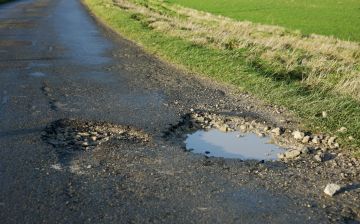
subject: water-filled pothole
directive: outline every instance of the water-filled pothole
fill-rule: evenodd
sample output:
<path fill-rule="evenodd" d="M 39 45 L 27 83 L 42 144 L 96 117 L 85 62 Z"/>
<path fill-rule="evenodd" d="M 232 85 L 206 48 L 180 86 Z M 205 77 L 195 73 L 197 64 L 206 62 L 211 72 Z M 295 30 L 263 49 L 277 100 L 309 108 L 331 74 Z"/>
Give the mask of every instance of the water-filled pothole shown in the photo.
<path fill-rule="evenodd" d="M 198 130 L 192 134 L 188 134 L 185 143 L 187 149 L 195 153 L 204 154 L 208 156 L 231 158 L 237 158 L 245 160 L 253 159 L 258 160 L 276 160 L 279 153 L 282 153 L 286 150 L 270 143 L 270 137 L 260 137 L 253 133 L 243 133 L 238 131 L 228 132 L 222 132 L 217 129 L 211 129 L 209 130 Z"/>

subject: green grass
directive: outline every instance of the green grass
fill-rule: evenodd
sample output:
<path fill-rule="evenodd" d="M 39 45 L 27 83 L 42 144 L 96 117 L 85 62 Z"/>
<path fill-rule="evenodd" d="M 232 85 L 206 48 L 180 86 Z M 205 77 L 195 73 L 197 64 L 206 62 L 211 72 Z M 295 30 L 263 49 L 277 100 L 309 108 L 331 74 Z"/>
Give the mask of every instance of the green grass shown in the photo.
<path fill-rule="evenodd" d="M 327 35 L 332 35 L 341 39 L 347 40 L 360 41 L 360 0 L 265 0 L 176 0 L 167 0 L 167 2 L 176 3 L 184 6 L 225 16 L 239 20 L 245 20 L 265 24 L 278 25 L 293 29 L 297 29 L 307 34 L 312 33 Z"/>
<path fill-rule="evenodd" d="M 302 124 L 303 128 L 309 129 L 316 133 L 324 132 L 338 135 L 344 148 L 351 149 L 356 153 L 359 153 L 360 139 L 360 104 L 349 97 L 337 95 L 324 91 L 320 91 L 316 89 L 310 89 L 299 82 L 295 81 L 283 80 L 275 79 L 259 69 L 254 68 L 245 63 L 244 57 L 241 51 L 222 50 L 196 45 L 183 39 L 168 36 L 150 29 L 142 22 L 137 20 L 136 16 L 112 5 L 112 0 L 83 0 L 96 15 L 106 24 L 119 33 L 127 38 L 132 40 L 143 46 L 145 50 L 171 62 L 202 75 L 210 77 L 220 82 L 229 83 L 237 87 L 242 91 L 247 91 L 269 103 L 285 106 L 302 120 Z M 348 131 L 344 134 L 335 133 L 342 126 L 347 127 Z M 318 115 L 323 111 L 327 111 L 329 115 L 326 119 Z M 355 141 L 348 141 L 350 135 L 354 137 Z"/>

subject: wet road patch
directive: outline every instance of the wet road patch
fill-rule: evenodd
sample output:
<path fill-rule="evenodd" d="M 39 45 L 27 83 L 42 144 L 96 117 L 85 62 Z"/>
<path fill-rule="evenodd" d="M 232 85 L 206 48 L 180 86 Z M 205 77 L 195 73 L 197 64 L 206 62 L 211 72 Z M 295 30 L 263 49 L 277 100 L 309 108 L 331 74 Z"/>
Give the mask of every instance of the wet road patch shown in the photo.
<path fill-rule="evenodd" d="M 270 144 L 270 137 L 260 137 L 253 133 L 245 133 L 237 131 L 231 132 L 222 132 L 217 129 L 213 129 L 209 130 L 199 130 L 192 134 L 188 134 L 185 142 L 187 150 L 209 156 L 229 158 L 238 158 L 244 160 L 278 160 L 278 153 L 283 153 L 285 150 L 273 144 Z"/>

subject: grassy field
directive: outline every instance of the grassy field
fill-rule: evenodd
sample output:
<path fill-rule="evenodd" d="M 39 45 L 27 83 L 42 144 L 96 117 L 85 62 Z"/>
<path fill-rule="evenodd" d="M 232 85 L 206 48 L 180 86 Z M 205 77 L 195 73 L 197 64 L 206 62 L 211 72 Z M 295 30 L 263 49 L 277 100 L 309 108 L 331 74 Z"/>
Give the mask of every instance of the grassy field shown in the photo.
<path fill-rule="evenodd" d="M 193 10 L 166 4 L 156 0 L 152 1 L 138 0 L 118 0 L 114 3 L 110 0 L 83 0 L 101 20 L 123 36 L 136 42 L 149 52 L 192 71 L 238 87 L 240 91 L 247 91 L 269 103 L 285 106 L 303 120 L 303 128 L 309 129 L 315 133 L 324 132 L 338 136 L 342 146 L 359 154 L 360 142 L 360 104 L 358 98 L 343 92 L 330 88 L 342 75 L 343 69 L 357 72 L 359 55 L 357 54 L 359 45 L 351 42 L 345 42 L 330 38 L 319 36 L 307 36 L 278 27 L 259 26 L 249 23 L 239 23 L 232 20 L 198 12 Z M 296 69 L 303 69 L 301 66 L 295 69 L 285 70 L 290 68 L 293 61 L 298 62 L 305 54 L 307 61 L 305 73 L 297 73 Z M 306 70 L 317 74 L 319 68 L 315 65 L 321 62 L 320 73 L 317 81 L 307 81 L 307 77 L 297 77 L 299 75 L 307 76 Z M 326 67 L 327 63 L 334 65 L 338 73 L 322 82 L 324 74 L 328 71 Z M 279 60 L 279 64 L 269 64 L 266 58 Z M 342 127 L 346 127 L 348 132 L 336 132 Z M 321 115 L 322 111 L 326 111 L 328 115 L 325 119 Z M 273 47 L 263 47 L 264 43 Z M 294 60 L 287 61 L 289 55 Z M 351 135 L 354 139 L 348 139 Z M 308 63 L 313 59 L 313 63 Z"/>
<path fill-rule="evenodd" d="M 214 0 L 166 0 L 169 2 L 179 4 L 188 7 L 230 17 L 239 20 L 247 20 L 258 23 L 278 25 L 293 29 L 298 29 L 307 34 L 312 33 L 327 35 L 331 35 L 346 40 L 360 41 L 360 0 L 268 0 Z"/>

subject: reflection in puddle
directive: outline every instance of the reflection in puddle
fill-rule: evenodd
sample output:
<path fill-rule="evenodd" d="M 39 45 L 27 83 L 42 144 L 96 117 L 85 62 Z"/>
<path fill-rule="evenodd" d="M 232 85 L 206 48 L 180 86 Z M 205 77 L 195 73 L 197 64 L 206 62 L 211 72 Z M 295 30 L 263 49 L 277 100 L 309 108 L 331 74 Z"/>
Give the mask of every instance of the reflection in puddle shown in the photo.
<path fill-rule="evenodd" d="M 38 77 L 42 77 L 46 76 L 44 73 L 40 72 L 34 72 L 29 74 L 31 75 L 29 76 Z"/>
<path fill-rule="evenodd" d="M 185 142 L 186 144 L 186 148 L 190 150 L 195 153 L 205 154 L 209 156 L 229 158 L 249 159 L 264 160 L 277 160 L 277 154 L 286 151 L 273 144 L 269 144 L 270 138 L 268 137 L 259 137 L 255 134 L 251 133 L 231 132 L 222 132 L 216 129 L 212 129 L 208 131 L 200 130 L 192 134 L 189 134 Z"/>

